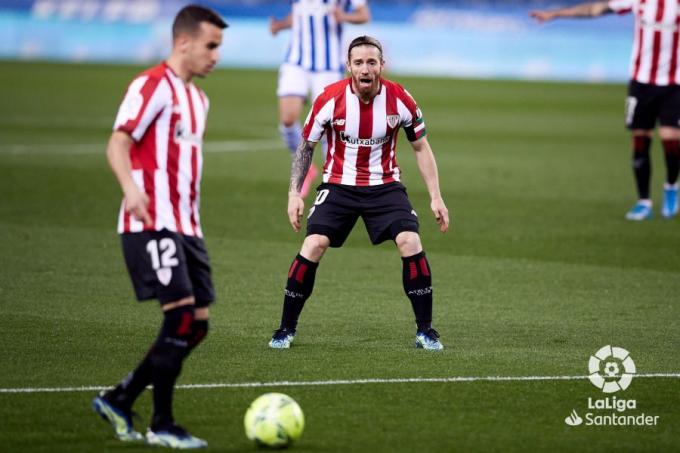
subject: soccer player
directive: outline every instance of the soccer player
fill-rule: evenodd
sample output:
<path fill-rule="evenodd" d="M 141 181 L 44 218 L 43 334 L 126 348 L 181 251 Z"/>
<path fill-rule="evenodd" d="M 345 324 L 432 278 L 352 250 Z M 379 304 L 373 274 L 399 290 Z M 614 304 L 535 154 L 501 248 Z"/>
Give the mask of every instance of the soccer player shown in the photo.
<path fill-rule="evenodd" d="M 300 191 L 316 145 L 323 135 L 328 135 L 328 147 L 323 168 L 323 183 L 319 186 L 314 204 L 308 213 L 307 234 L 300 251 L 291 265 L 285 290 L 282 319 L 269 344 L 273 348 L 289 348 L 296 332 L 297 322 L 306 300 L 311 295 L 319 262 L 328 247 L 341 247 L 359 216 L 363 219 L 372 243 L 377 244 L 389 239 L 395 242 L 403 262 L 403 286 L 414 310 L 417 327 L 415 347 L 433 350 L 443 349 L 438 333 L 432 328 L 432 284 L 431 271 L 420 241 L 417 216 L 410 203 L 403 185 L 399 182 L 401 172 L 396 160 L 396 144 L 399 128 L 403 127 L 416 156 L 416 162 L 431 198 L 431 209 L 442 232 L 446 232 L 449 225 L 448 211 L 441 196 L 435 159 L 427 139 L 423 116 L 415 101 L 400 84 L 381 78 L 384 63 L 381 43 L 372 37 L 362 36 L 352 40 L 348 50 L 347 68 L 352 77 L 330 85 L 316 99 L 304 126 L 301 143 L 293 159 L 287 211 L 291 225 L 296 232 L 300 230 L 304 204 Z"/>
<path fill-rule="evenodd" d="M 294 154 L 299 145 L 301 134 L 300 118 L 305 100 L 311 93 L 310 103 L 322 92 L 325 86 L 340 80 L 343 76 L 342 49 L 343 42 L 342 37 L 343 23 L 361 24 L 370 21 L 370 12 L 365 0 L 292 0 L 292 12 L 281 21 L 271 17 L 270 30 L 273 35 L 284 29 L 292 28 L 289 48 L 284 62 L 280 67 L 277 92 L 279 99 L 279 130 L 283 140 L 290 152 Z M 312 163 L 300 193 L 305 198 L 318 172 L 316 168 Z"/>
<path fill-rule="evenodd" d="M 145 439 L 150 444 L 183 449 L 206 447 L 205 441 L 191 435 L 174 421 L 172 409 L 173 390 L 185 359 L 204 338 L 208 331 L 209 305 L 215 300 L 210 267 L 199 219 L 200 182 L 202 171 L 202 145 L 209 105 L 206 94 L 191 81 L 196 77 L 203 78 L 212 71 L 217 62 L 224 29 L 228 26 L 216 12 L 200 6 L 190 5 L 179 11 L 172 26 L 173 44 L 171 54 L 166 61 L 145 71 L 131 82 L 118 112 L 107 150 L 108 161 L 124 193 L 118 225 L 125 260 L 138 300 L 159 299 L 163 319 L 158 336 L 139 365 L 114 389 L 102 393 L 93 400 L 93 409 L 112 425 L 119 440 L 127 441 L 142 440 L 143 436 L 132 428 L 132 405 L 148 384 L 153 384 L 153 416 Z"/>
<path fill-rule="evenodd" d="M 680 74 L 678 37 L 679 33 L 680 3 L 676 1 L 654 0 L 610 0 L 594 2 L 548 11 L 533 11 L 529 14 L 540 22 L 566 17 L 596 17 L 615 12 L 621 14 L 633 12 L 635 16 L 635 29 L 625 116 L 626 125 L 632 132 L 632 165 L 638 193 L 638 202 L 625 214 L 628 220 L 641 221 L 652 217 L 652 202 L 650 196 L 650 181 L 651 171 L 650 148 L 653 131 L 658 120 L 660 125 L 659 132 L 664 151 L 667 170 L 661 214 L 670 219 L 678 213 L 678 176 L 680 169 Z"/>

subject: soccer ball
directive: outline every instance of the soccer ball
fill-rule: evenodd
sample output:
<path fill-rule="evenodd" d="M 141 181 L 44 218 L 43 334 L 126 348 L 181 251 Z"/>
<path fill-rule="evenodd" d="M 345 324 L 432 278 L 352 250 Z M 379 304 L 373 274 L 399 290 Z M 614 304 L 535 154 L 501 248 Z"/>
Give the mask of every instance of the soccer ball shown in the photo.
<path fill-rule="evenodd" d="M 267 393 L 259 397 L 252 402 L 245 415 L 244 422 L 245 431 L 248 438 L 253 441 L 259 446 L 282 448 L 288 446 L 299 439 L 303 431 L 304 425 L 304 415 L 298 403 L 287 395 L 280 393 Z"/>

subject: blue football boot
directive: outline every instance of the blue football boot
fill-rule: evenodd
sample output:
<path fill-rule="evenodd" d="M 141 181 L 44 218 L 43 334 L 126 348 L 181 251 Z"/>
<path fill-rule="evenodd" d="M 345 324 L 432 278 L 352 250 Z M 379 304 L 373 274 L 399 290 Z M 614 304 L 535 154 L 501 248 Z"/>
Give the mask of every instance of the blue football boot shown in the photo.
<path fill-rule="evenodd" d="M 653 214 L 652 211 L 652 204 L 650 200 L 639 200 L 627 213 L 625 217 L 627 220 L 636 221 L 640 221 L 644 220 L 651 219 Z"/>
<path fill-rule="evenodd" d="M 420 330 L 416 333 L 415 346 L 416 348 L 428 350 L 441 350 L 444 348 L 442 344 L 439 340 L 440 336 L 436 330 L 431 328 L 424 330 Z"/>

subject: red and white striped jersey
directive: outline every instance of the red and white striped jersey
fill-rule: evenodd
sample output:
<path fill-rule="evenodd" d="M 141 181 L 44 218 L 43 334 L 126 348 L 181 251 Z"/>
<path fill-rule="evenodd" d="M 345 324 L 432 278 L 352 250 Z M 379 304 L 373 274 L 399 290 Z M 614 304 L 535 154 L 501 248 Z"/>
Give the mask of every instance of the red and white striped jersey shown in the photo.
<path fill-rule="evenodd" d="M 138 232 L 146 230 L 159 231 L 165 229 L 185 235 L 203 237 L 199 215 L 200 193 L 200 183 L 202 171 L 202 145 L 209 104 L 206 95 L 192 83 L 186 85 L 164 62 L 138 75 L 129 86 L 116 118 L 114 130 L 127 132 L 135 140 L 130 149 L 133 179 L 149 198 L 148 210 L 154 225 L 147 227 L 125 211 L 124 200 L 119 214 L 118 233 Z"/>
<path fill-rule="evenodd" d="M 303 132 L 303 140 L 317 143 L 325 132 L 328 144 L 323 171 L 323 182 L 357 186 L 368 186 L 379 185 L 400 180 L 400 170 L 396 160 L 396 146 L 399 127 L 403 127 L 409 140 L 414 141 L 426 135 L 422 114 L 415 101 L 402 86 L 389 80 L 381 79 L 381 87 L 378 95 L 368 104 L 362 103 L 352 89 L 351 79 L 346 79 L 330 85 L 317 98 L 306 120 Z"/>
<path fill-rule="evenodd" d="M 680 1 L 676 0 L 609 0 L 608 5 L 611 10 L 621 15 L 632 11 L 635 16 L 635 31 L 630 68 L 631 78 L 640 83 L 662 86 L 679 84 L 680 76 L 680 69 L 678 65 L 680 14 Z"/>

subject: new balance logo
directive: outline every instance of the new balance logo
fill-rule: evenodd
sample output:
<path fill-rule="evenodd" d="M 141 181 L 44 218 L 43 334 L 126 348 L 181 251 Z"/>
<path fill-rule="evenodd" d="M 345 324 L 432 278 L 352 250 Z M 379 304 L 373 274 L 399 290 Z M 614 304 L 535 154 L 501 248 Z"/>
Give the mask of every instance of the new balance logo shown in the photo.
<path fill-rule="evenodd" d="M 332 122 L 332 123 L 334 126 L 338 126 L 341 127 L 345 125 L 345 119 L 337 119 Z"/>
<path fill-rule="evenodd" d="M 421 289 L 417 289 L 408 291 L 408 295 L 412 295 L 421 296 L 428 295 L 432 293 L 432 286 Z"/>
<path fill-rule="evenodd" d="M 285 289 L 284 292 L 287 297 L 290 297 L 294 299 L 299 298 L 304 298 L 304 295 L 300 293 L 298 293 Z"/>

